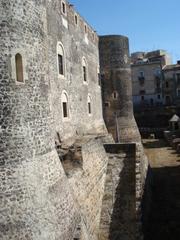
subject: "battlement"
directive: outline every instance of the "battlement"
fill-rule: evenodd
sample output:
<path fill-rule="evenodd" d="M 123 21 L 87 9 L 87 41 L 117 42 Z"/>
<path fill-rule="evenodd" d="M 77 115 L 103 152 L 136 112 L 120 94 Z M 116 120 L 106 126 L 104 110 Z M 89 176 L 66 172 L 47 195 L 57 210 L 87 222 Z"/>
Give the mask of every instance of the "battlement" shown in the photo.
<path fill-rule="evenodd" d="M 62 20 L 64 27 L 70 30 L 73 28 L 74 30 L 78 32 L 82 35 L 82 39 L 84 39 L 88 45 L 89 40 L 92 44 L 98 45 L 98 36 L 96 32 L 82 16 L 78 13 L 74 7 L 74 5 L 69 2 L 65 0 L 60 0 L 60 8 Z"/>

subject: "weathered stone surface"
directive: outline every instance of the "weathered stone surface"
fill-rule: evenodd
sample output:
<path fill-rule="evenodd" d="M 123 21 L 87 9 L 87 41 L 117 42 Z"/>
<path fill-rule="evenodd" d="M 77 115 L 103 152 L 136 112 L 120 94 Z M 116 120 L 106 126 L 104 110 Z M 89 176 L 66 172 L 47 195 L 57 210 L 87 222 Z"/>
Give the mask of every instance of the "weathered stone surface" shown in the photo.
<path fill-rule="evenodd" d="M 146 177 L 148 166 L 148 161 L 146 156 L 145 156 L 138 128 L 134 118 L 133 110 L 132 95 L 132 88 L 129 51 L 129 45 L 128 38 L 123 36 L 115 35 L 108 36 L 101 36 L 100 39 L 99 49 L 100 51 L 100 63 L 102 76 L 102 82 L 103 112 L 106 125 L 108 130 L 113 135 L 115 142 L 126 143 L 136 143 L 136 147 L 135 168 L 130 170 L 135 173 L 135 185 L 134 189 L 135 193 L 136 217 L 136 227 L 133 229 L 136 229 L 136 234 L 134 234 L 134 238 L 140 239 L 142 236 L 139 226 L 140 226 L 141 212 L 141 203 Z M 131 239 L 132 234 L 126 238 Z M 104 239 L 108 239 L 107 237 Z"/>
<path fill-rule="evenodd" d="M 108 156 L 103 147 L 103 143 L 113 143 L 112 138 L 108 136 L 102 116 L 101 97 L 101 89 L 98 83 L 99 56 L 98 49 L 98 38 L 91 27 L 78 15 L 78 26 L 74 21 L 74 14 L 76 14 L 71 5 L 65 2 L 67 12 L 63 15 L 61 0 L 43 0 L 39 1 L 31 0 L 0 0 L 0 34 L 1 38 L 0 47 L 0 180 L 0 239 L 5 240 L 70 240 L 78 238 L 82 240 L 97 240 L 98 236 L 104 188 L 115 190 L 122 179 L 119 175 L 127 169 L 128 184 L 126 193 L 123 186 L 123 195 L 116 197 L 121 203 L 118 207 L 117 216 L 130 214 L 132 209 L 138 202 L 134 200 L 137 195 L 139 201 L 146 172 L 142 148 L 137 150 L 136 165 L 133 158 L 126 158 L 126 153 L 119 152 L 108 162 Z M 112 112 L 117 109 L 117 125 L 112 116 L 109 131 L 114 134 L 116 128 L 122 142 L 139 142 L 140 138 L 134 119 L 132 110 L 128 47 L 127 37 L 113 37 L 108 43 L 112 52 L 105 52 L 105 66 L 111 62 L 110 68 L 107 66 L 107 75 L 112 74 L 112 78 L 108 77 L 114 84 L 109 90 L 117 90 L 118 99 L 110 111 Z M 65 76 L 59 76 L 57 62 L 57 43 L 63 44 L 65 60 Z M 118 233 L 131 240 L 134 224 L 130 230 L 128 221 L 123 217 L 120 226 L 112 225 L 113 232 L 118 228 Z M 17 82 L 15 59 L 17 53 L 21 54 L 23 61 L 23 70 L 24 82 Z M 68 118 L 63 118 L 62 102 L 61 95 L 64 90 L 68 96 Z M 83 83 L 82 60 L 85 56 L 87 63 L 87 82 Z M 109 172 L 106 177 L 108 163 L 112 172 L 111 185 L 105 185 Z M 91 114 L 88 113 L 88 96 L 91 96 Z M 66 157 L 58 159 L 58 154 Z M 80 140 L 73 145 L 78 136 Z M 114 198 L 114 193 L 109 196 Z M 132 188 L 134 192 L 131 198 Z"/>
<path fill-rule="evenodd" d="M 132 92 L 131 74 L 129 52 L 129 45 L 128 38 L 123 36 L 115 35 L 109 36 L 101 36 L 100 39 L 99 49 L 100 53 L 100 62 L 101 72 L 103 76 L 102 79 L 102 87 L 103 107 L 103 111 L 105 122 L 109 132 L 113 134 L 115 141 L 123 143 L 124 142 L 135 142 L 140 141 L 140 136 L 134 117 L 133 113 Z M 106 106 L 108 102 L 109 106 Z"/>
<path fill-rule="evenodd" d="M 135 186 L 136 182 L 135 173 L 136 164 L 135 166 L 136 154 L 136 145 L 134 144 L 129 145 L 121 144 L 106 144 L 105 147 L 109 157 L 106 179 L 105 188 L 101 213 L 101 218 L 99 236 L 99 240 L 116 239 L 129 239 L 127 240 L 135 239 L 136 231 L 136 212 L 135 210 L 136 206 L 136 201 Z"/>
<path fill-rule="evenodd" d="M 65 138 L 73 135 L 80 129 L 84 133 L 92 129 L 103 130 L 103 122 L 101 112 L 101 101 L 97 75 L 98 59 L 97 35 L 93 43 L 81 43 L 83 32 L 80 26 L 75 30 L 72 20 L 74 15 L 70 18 L 70 14 L 74 14 L 72 10 L 68 11 L 69 30 L 65 29 L 62 22 L 60 1 L 46 1 L 24 0 L 8 1 L 0 0 L 0 33 L 1 37 L 0 48 L 0 137 L 0 146 L 1 150 L 0 159 L 0 175 L 1 179 L 0 190 L 0 236 L 1 240 L 49 239 L 53 240 L 58 239 L 69 240 L 73 238 L 75 229 L 79 223 L 79 213 L 63 169 L 54 146 L 54 138 L 56 130 L 60 133 L 60 137 Z M 67 79 L 58 79 L 56 46 L 58 41 L 63 42 L 67 59 Z M 68 92 L 70 101 L 71 121 L 62 123 L 61 93 L 64 89 Z M 16 82 L 15 58 L 16 53 L 21 53 L 23 59 L 24 83 Z M 86 54 L 90 74 L 87 85 L 83 85 L 81 59 Z M 92 117 L 87 114 L 87 98 L 89 92 L 92 96 Z M 85 23 L 81 20 L 81 26 Z"/>

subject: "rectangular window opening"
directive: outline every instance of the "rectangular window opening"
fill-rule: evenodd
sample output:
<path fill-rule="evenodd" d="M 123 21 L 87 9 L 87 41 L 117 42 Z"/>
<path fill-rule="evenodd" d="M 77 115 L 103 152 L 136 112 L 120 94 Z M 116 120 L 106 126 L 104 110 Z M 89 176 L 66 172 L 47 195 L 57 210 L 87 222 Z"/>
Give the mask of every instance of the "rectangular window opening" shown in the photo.
<path fill-rule="evenodd" d="M 83 66 L 83 76 L 85 83 L 87 81 L 87 77 L 86 68 L 87 67 Z"/>
<path fill-rule="evenodd" d="M 68 117 L 67 104 L 66 102 L 63 102 L 63 117 L 66 118 Z"/>
<path fill-rule="evenodd" d="M 78 23 L 78 19 L 76 14 L 75 16 L 75 23 L 77 26 Z"/>
<path fill-rule="evenodd" d="M 58 55 L 58 62 L 59 70 L 59 74 L 64 75 L 63 62 L 63 56 L 59 54 Z"/>
<path fill-rule="evenodd" d="M 91 113 L 91 103 L 88 103 L 88 111 L 90 115 Z"/>

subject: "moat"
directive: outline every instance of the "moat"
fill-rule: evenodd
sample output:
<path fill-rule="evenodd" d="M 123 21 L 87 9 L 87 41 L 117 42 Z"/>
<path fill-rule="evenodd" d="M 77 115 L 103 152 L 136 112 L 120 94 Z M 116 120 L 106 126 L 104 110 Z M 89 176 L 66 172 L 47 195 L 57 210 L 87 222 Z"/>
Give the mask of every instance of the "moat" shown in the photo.
<path fill-rule="evenodd" d="M 177 154 L 176 151 L 169 147 L 165 141 L 161 139 L 147 139 L 143 141 L 144 147 L 149 160 L 150 168 L 150 174 L 152 178 L 151 184 L 151 188 L 152 200 L 148 220 L 144 224 L 143 230 L 145 235 L 144 240 L 180 240 L 180 218 L 179 220 L 180 212 L 180 155 Z"/>

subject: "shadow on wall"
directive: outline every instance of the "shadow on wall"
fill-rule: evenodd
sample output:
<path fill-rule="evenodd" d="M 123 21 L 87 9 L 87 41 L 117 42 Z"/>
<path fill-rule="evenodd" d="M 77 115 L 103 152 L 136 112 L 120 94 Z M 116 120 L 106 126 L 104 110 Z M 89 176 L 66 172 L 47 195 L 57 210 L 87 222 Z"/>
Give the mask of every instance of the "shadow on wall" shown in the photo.
<path fill-rule="evenodd" d="M 142 218 L 143 226 L 144 240 L 176 240 L 180 239 L 180 222 L 179 218 L 180 214 L 180 166 L 176 166 L 178 167 L 173 167 L 149 168 L 148 175 L 145 188 L 145 194 L 143 200 L 142 206 L 143 212 Z"/>
<path fill-rule="evenodd" d="M 129 240 L 134 239 L 136 228 L 135 224 L 136 220 L 135 215 L 136 217 L 135 210 L 135 179 L 134 172 L 132 168 L 135 168 L 130 163 L 132 159 L 128 157 L 124 159 L 124 166 L 121 172 L 119 177 L 120 179 L 119 183 L 116 189 L 115 197 L 115 201 L 111 218 L 110 231 L 109 239 L 112 240 L 127 239 Z"/>

